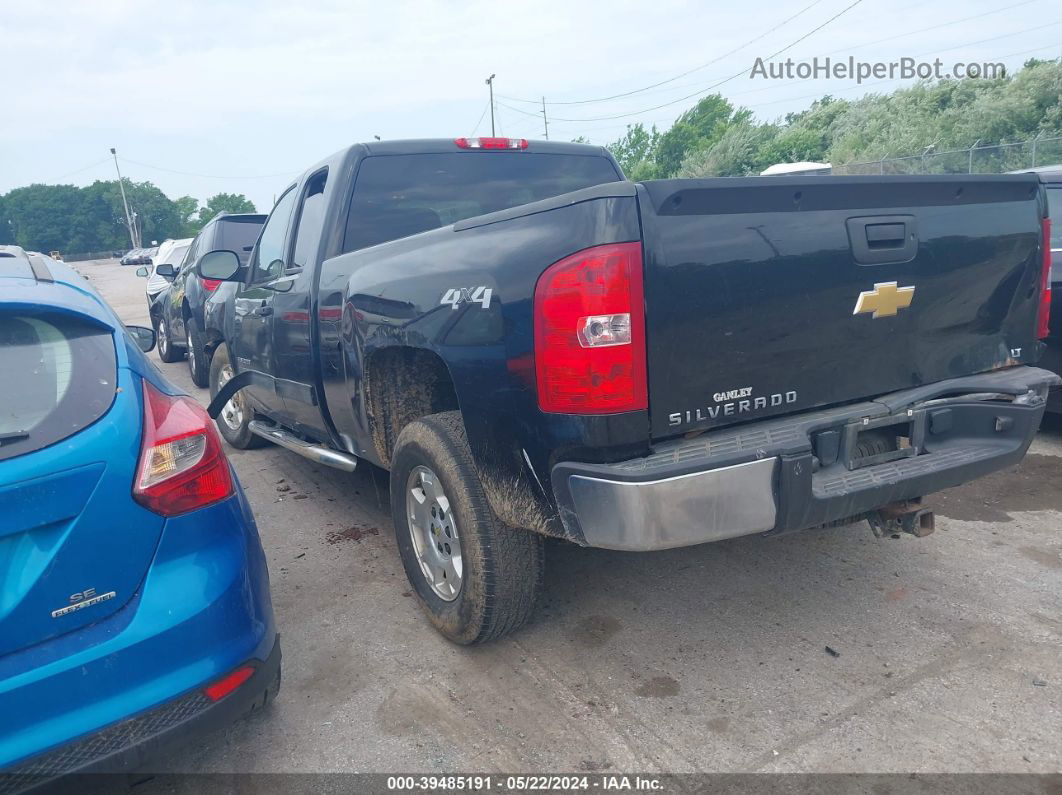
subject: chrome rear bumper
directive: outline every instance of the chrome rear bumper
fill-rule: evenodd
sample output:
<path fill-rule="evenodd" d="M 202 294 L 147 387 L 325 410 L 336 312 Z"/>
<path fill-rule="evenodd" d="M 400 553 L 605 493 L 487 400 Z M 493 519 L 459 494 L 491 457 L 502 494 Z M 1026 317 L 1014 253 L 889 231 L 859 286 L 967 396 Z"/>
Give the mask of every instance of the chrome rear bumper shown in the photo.
<path fill-rule="evenodd" d="M 587 545 L 622 550 L 650 550 L 686 546 L 769 530 L 774 527 L 777 512 L 773 486 L 779 459 L 772 457 L 706 471 L 641 482 L 626 482 L 576 475 L 569 477 L 569 488 Z"/>
<path fill-rule="evenodd" d="M 1056 374 L 1034 367 L 1019 367 L 946 381 L 878 397 L 874 400 L 711 431 L 700 436 L 660 443 L 648 457 L 609 464 L 557 463 L 550 475 L 561 518 L 570 537 L 590 547 L 645 551 L 687 546 L 757 533 L 782 533 L 860 516 L 891 503 L 916 498 L 969 481 L 1021 461 L 1037 430 L 1044 412 L 1048 388 L 1061 382 Z M 909 446 L 895 453 L 854 461 L 851 453 L 865 429 L 886 428 L 900 426 Z"/>

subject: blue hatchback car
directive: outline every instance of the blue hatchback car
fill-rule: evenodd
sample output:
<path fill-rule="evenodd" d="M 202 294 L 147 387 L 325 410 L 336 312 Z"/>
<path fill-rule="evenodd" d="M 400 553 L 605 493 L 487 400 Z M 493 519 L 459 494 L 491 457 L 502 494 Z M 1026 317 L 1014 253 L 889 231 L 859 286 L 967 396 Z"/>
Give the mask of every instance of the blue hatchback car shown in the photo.
<path fill-rule="evenodd" d="M 71 773 L 134 770 L 159 748 L 221 726 L 273 699 L 280 684 L 280 648 L 270 600 L 267 567 L 253 516 L 206 411 L 166 381 L 143 354 L 154 345 L 150 329 L 127 329 L 87 283 L 63 263 L 0 245 L 0 716 L 0 795 Z"/>

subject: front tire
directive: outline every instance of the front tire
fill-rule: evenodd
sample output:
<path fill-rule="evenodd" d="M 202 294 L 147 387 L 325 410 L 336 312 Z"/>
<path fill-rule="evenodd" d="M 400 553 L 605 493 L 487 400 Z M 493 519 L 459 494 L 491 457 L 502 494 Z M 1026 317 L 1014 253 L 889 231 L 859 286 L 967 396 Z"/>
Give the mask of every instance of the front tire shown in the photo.
<path fill-rule="evenodd" d="M 250 430 L 249 423 L 255 417 L 248 400 L 241 390 L 226 403 L 215 422 L 222 437 L 233 447 L 244 450 L 259 448 L 269 444 L 267 440 L 255 434 Z M 226 345 L 222 343 L 213 354 L 209 371 L 209 384 L 211 400 L 217 395 L 223 385 L 234 376 L 234 372 Z"/>
<path fill-rule="evenodd" d="M 198 387 L 204 388 L 210 386 L 210 359 L 206 350 L 204 338 L 193 317 L 188 317 L 186 321 L 187 360 L 192 381 Z"/>
<path fill-rule="evenodd" d="M 174 363 L 178 361 L 182 358 L 183 352 L 175 348 L 169 330 L 169 325 L 165 319 L 164 315 L 158 315 L 155 320 L 155 327 L 157 339 L 157 350 L 160 360 L 165 363 Z"/>
<path fill-rule="evenodd" d="M 543 539 L 539 534 L 502 525 L 492 511 L 473 465 L 460 413 L 455 411 L 432 415 L 411 423 L 401 431 L 394 451 L 390 476 L 392 511 L 399 551 L 407 577 L 433 626 L 447 638 L 462 645 L 477 644 L 499 638 L 521 627 L 531 617 L 543 577 Z"/>

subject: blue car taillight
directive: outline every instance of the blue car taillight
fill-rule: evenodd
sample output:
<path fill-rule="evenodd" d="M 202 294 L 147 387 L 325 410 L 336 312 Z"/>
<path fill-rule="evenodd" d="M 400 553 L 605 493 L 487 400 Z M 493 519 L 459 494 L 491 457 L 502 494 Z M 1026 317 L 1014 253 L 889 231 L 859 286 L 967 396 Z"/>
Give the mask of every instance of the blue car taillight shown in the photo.
<path fill-rule="evenodd" d="M 141 451 L 133 491 L 133 498 L 150 510 L 164 516 L 175 516 L 210 505 L 228 497 L 233 493 L 233 481 L 215 426 L 203 408 L 190 397 L 164 395 L 144 379 L 144 415 Z"/>

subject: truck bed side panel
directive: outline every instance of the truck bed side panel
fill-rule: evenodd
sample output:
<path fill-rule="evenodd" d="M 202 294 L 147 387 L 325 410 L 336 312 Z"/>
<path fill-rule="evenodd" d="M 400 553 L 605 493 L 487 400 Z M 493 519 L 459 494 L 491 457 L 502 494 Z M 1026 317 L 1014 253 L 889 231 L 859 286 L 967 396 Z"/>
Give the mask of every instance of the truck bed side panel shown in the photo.
<path fill-rule="evenodd" d="M 370 384 L 374 356 L 383 350 L 402 347 L 432 351 L 443 360 L 454 385 L 476 464 L 495 511 L 509 522 L 547 532 L 562 532 L 553 509 L 549 470 L 559 456 L 615 460 L 648 451 L 648 418 L 646 412 L 590 417 L 543 414 L 538 409 L 534 378 L 532 296 L 537 278 L 547 266 L 573 252 L 599 244 L 638 240 L 640 232 L 633 186 L 626 182 L 591 190 L 586 200 L 530 205 L 327 259 L 321 266 L 319 297 L 325 400 L 338 432 L 353 442 L 354 452 L 383 465 L 374 436 L 363 367 L 368 367 Z M 444 300 L 452 290 L 467 290 L 466 301 Z M 475 293 L 480 287 L 490 291 L 489 305 L 483 306 L 484 292 Z"/>

